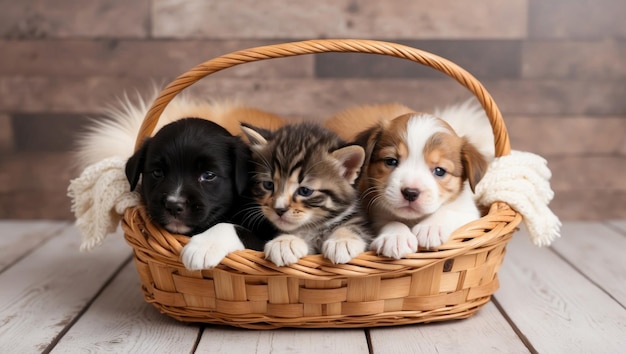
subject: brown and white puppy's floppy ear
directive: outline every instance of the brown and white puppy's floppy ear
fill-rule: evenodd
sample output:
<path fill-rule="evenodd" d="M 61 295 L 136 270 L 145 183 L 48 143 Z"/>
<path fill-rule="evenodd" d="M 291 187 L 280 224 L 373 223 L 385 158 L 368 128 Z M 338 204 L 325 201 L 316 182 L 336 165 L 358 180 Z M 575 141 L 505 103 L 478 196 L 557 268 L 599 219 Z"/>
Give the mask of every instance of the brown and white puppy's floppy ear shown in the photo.
<path fill-rule="evenodd" d="M 380 123 L 358 134 L 355 139 L 354 143 L 364 148 L 366 158 L 364 162 L 365 165 L 368 165 L 374 148 L 383 130 L 383 126 Z"/>
<path fill-rule="evenodd" d="M 461 149 L 461 160 L 463 168 L 463 178 L 468 180 L 472 191 L 475 192 L 475 188 L 487 171 L 488 163 L 485 157 L 479 152 L 477 148 L 464 137 L 462 137 L 463 142 Z"/>
<path fill-rule="evenodd" d="M 341 174 L 351 185 L 355 183 L 360 174 L 361 169 L 365 160 L 365 151 L 361 146 L 355 145 L 351 145 L 335 150 L 330 154 L 341 163 Z"/>
<path fill-rule="evenodd" d="M 359 180 L 359 189 L 362 190 L 367 189 L 368 170 L 374 150 L 384 130 L 385 124 L 384 122 L 381 122 L 358 134 L 354 142 L 356 144 L 360 146 L 364 149 L 365 157 L 362 169 L 361 176 Z"/>

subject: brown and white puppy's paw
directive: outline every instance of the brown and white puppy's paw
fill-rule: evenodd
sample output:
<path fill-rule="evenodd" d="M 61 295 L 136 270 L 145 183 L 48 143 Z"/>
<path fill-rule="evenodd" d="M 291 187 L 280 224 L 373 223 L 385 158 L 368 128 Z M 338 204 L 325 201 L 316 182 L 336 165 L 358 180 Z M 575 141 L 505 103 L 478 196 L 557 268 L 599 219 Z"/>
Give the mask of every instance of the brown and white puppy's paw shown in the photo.
<path fill-rule="evenodd" d="M 382 227 L 379 234 L 370 245 L 370 249 L 376 252 L 377 254 L 396 259 L 400 259 L 404 257 L 408 254 L 417 252 L 418 246 L 418 241 L 414 233 L 410 230 L 408 226 L 402 223 L 393 221 L 395 222 L 390 222 Z"/>
<path fill-rule="evenodd" d="M 307 242 L 301 238 L 295 235 L 283 234 L 267 242 L 264 248 L 265 258 L 278 266 L 285 266 L 290 264 L 297 263 L 299 259 L 309 254 L 309 248 Z"/>
<path fill-rule="evenodd" d="M 462 225 L 467 217 L 461 217 L 458 221 L 454 218 L 456 213 L 449 211 L 450 207 L 449 205 L 444 205 L 435 213 L 427 217 L 411 228 L 412 233 L 416 236 L 418 243 L 418 247 L 430 250 L 437 250 L 441 245 L 447 241 L 452 233 L 457 227 Z M 479 218 L 477 214 L 475 218 Z"/>
<path fill-rule="evenodd" d="M 236 230 L 235 225 L 227 223 L 219 223 L 205 231 L 194 236 L 190 240 L 181 251 L 181 260 L 185 267 L 190 270 L 198 270 L 210 268 L 217 266 L 227 254 L 238 250 L 242 250 L 245 248 L 238 235 Z"/>
<path fill-rule="evenodd" d="M 350 261 L 361 253 L 365 251 L 366 247 L 366 243 L 362 237 L 346 227 L 340 227 L 322 244 L 322 252 L 325 257 L 335 264 L 342 264 L 350 262 Z"/>
<path fill-rule="evenodd" d="M 445 225 L 437 224 L 419 223 L 411 229 L 412 233 L 416 236 L 418 242 L 418 246 L 423 248 L 432 250 L 436 249 L 440 246 L 447 241 L 453 230 Z"/>
<path fill-rule="evenodd" d="M 480 214 L 473 200 L 473 195 L 469 185 L 466 185 L 460 194 L 455 200 L 440 207 L 438 211 L 430 215 L 411 228 L 412 232 L 416 235 L 419 247 L 427 249 L 436 249 L 443 244 L 448 241 L 453 232 L 458 228 L 474 220 L 480 218 Z"/>

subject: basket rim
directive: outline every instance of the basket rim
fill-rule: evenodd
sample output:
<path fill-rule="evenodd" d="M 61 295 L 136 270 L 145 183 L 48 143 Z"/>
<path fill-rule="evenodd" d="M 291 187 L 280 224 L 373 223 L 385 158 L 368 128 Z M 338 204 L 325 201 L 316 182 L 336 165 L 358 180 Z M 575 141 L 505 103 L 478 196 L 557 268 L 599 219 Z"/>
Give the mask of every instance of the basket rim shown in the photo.
<path fill-rule="evenodd" d="M 483 251 L 509 241 L 522 219 L 521 215 L 505 203 L 499 202 L 492 205 L 488 214 L 457 229 L 440 249 L 435 251 L 412 253 L 401 259 L 395 259 L 377 255 L 372 251 L 363 252 L 346 264 L 334 264 L 319 254 L 308 255 L 303 257 L 296 263 L 280 267 L 265 259 L 263 252 L 246 249 L 229 253 L 215 269 L 227 270 L 247 276 L 289 276 L 303 279 L 328 280 L 350 277 L 373 276 L 391 276 L 415 272 L 459 256 L 468 254 L 474 250 Z M 172 234 L 158 225 L 151 223 L 144 206 L 126 208 L 122 223 L 125 238 L 135 251 L 135 255 L 141 253 L 168 266 L 180 269 L 184 268 L 179 256 L 182 249 L 189 241 L 189 237 Z M 204 272 L 208 270 L 187 272 Z"/>
<path fill-rule="evenodd" d="M 249 62 L 311 54 L 334 52 L 348 52 L 370 54 L 380 54 L 408 60 L 436 69 L 454 79 L 469 90 L 478 100 L 488 116 L 494 135 L 495 155 L 499 157 L 510 153 L 510 139 L 502 115 L 497 105 L 482 83 L 466 70 L 455 63 L 449 60 L 429 52 L 401 44 L 391 42 L 361 39 L 315 39 L 262 46 L 236 51 L 213 58 L 197 65 L 179 76 L 167 85 L 159 94 L 149 109 L 138 132 L 135 144 L 135 152 L 139 149 L 144 139 L 152 135 L 161 115 L 169 103 L 181 92 L 204 77 L 225 69 Z"/>

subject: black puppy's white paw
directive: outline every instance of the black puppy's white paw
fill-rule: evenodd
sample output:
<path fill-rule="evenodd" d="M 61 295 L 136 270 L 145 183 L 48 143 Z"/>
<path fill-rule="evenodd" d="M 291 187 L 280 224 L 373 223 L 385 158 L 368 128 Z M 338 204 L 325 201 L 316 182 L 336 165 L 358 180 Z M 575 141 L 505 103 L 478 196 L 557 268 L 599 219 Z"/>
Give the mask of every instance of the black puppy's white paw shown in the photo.
<path fill-rule="evenodd" d="M 219 264 L 226 255 L 231 252 L 244 249 L 245 247 L 239 238 L 234 224 L 226 223 L 220 223 L 199 234 L 193 236 L 181 252 L 181 260 L 185 267 L 190 270 L 199 270 L 214 267 Z"/>

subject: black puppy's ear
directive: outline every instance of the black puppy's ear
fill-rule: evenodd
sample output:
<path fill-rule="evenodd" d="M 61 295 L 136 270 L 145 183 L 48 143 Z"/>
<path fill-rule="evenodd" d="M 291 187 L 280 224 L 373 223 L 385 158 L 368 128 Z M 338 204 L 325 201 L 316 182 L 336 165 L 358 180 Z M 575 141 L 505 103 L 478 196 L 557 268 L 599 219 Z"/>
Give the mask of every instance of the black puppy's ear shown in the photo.
<path fill-rule="evenodd" d="M 251 153 L 249 148 L 239 137 L 234 137 L 232 147 L 232 153 L 234 161 L 233 175 L 236 190 L 239 195 L 243 194 L 249 182 L 251 167 Z"/>
<path fill-rule="evenodd" d="M 140 149 L 135 152 L 128 160 L 126 164 L 125 171 L 126 176 L 130 184 L 130 190 L 134 191 L 137 185 L 145 164 L 147 150 L 150 140 L 151 139 L 146 139 L 143 143 Z"/>

